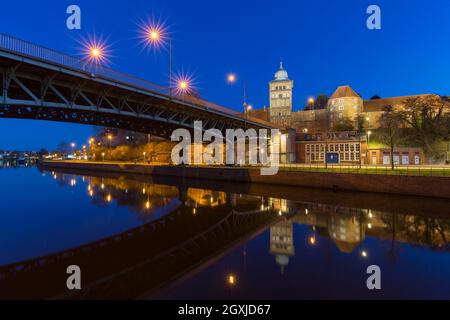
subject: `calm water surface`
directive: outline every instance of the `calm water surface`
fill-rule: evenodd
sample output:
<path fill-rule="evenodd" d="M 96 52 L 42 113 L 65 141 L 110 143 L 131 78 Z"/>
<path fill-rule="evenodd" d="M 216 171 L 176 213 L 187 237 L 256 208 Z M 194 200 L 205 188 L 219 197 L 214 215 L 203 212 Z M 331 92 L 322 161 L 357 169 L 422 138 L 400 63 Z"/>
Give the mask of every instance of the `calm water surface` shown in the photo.
<path fill-rule="evenodd" d="M 335 193 L 327 191 L 259 186 L 230 185 L 203 181 L 172 181 L 164 178 L 152 179 L 140 176 L 127 176 L 48 171 L 34 167 L 15 167 L 2 164 L 0 171 L 0 298 L 43 298 L 57 296 L 78 299 L 80 295 L 65 292 L 65 268 L 72 264 L 80 265 L 83 271 L 83 298 L 209 299 L 220 298 L 264 299 L 424 298 L 450 299 L 450 202 L 446 200 L 353 193 Z M 366 267 L 374 264 L 380 266 L 382 274 L 382 290 L 369 291 L 366 286 Z"/>

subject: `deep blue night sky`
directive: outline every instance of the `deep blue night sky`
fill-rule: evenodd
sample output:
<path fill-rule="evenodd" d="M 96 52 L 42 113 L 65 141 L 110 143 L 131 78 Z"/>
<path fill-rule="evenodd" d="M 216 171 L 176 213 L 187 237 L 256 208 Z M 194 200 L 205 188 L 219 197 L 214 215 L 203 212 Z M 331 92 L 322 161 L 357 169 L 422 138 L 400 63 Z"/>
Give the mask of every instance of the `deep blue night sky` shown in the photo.
<path fill-rule="evenodd" d="M 268 103 L 268 82 L 272 79 L 281 58 L 294 83 L 294 110 L 301 108 L 308 96 L 323 93 L 331 94 L 338 85 L 349 84 L 366 99 L 377 93 L 383 97 L 423 93 L 434 93 L 450 95 L 450 20 L 448 16 L 450 4 L 449 0 L 344 0 L 334 1 L 324 0 L 306 1 L 300 0 L 268 1 L 258 0 L 198 1 L 173 0 L 145 1 L 102 0 L 8 1 L 1 4 L 0 32 L 50 47 L 71 54 L 79 54 L 79 40 L 94 34 L 108 36 L 113 50 L 112 67 L 167 86 L 168 62 L 167 52 L 157 53 L 142 51 L 137 39 L 137 22 L 153 15 L 167 21 L 174 43 L 174 72 L 182 68 L 195 74 L 198 87 L 203 98 L 237 109 L 242 109 L 242 81 L 247 82 L 248 102 L 259 108 Z M 0 149 L 36 149 L 40 147 L 54 148 L 61 141 L 76 141 L 83 144 L 92 131 L 90 126 L 18 120 L 1 119 Z M 71 31 L 66 28 L 66 7 L 71 4 L 80 5 L 82 12 L 82 31 Z M 380 5 L 382 12 L 382 31 L 371 31 L 366 28 L 366 8 L 371 4 Z M 230 70 L 238 74 L 239 82 L 231 87 L 224 79 Z"/>

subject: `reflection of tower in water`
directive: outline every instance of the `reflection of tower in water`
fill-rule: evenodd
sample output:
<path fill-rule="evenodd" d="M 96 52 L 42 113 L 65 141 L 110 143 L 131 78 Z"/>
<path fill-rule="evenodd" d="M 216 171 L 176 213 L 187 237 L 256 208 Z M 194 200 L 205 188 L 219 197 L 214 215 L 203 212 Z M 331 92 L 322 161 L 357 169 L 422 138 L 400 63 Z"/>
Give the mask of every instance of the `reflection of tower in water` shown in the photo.
<path fill-rule="evenodd" d="M 338 214 L 332 214 L 328 222 L 328 231 L 330 236 L 334 241 L 341 252 L 350 253 L 360 244 L 365 237 L 365 230 L 363 224 L 362 224 L 358 215 Z"/>
<path fill-rule="evenodd" d="M 270 253 L 275 256 L 276 263 L 281 267 L 281 274 L 285 273 L 284 272 L 284 268 L 289 264 L 289 257 L 295 256 L 295 251 L 293 235 L 293 223 L 288 220 L 284 220 L 279 222 L 270 228 Z"/>

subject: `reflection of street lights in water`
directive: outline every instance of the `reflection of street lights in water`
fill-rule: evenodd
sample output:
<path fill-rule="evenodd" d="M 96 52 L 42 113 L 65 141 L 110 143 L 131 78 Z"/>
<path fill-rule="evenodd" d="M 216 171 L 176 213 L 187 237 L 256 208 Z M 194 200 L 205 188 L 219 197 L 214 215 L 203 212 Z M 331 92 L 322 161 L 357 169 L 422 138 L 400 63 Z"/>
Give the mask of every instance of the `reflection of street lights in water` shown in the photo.
<path fill-rule="evenodd" d="M 228 277 L 228 284 L 232 286 L 234 286 L 236 283 L 236 279 L 234 275 L 230 274 Z"/>
<path fill-rule="evenodd" d="M 108 134 L 107 139 L 108 137 L 109 143 L 109 148 L 110 160 L 112 160 L 112 145 L 111 143 L 113 138 L 111 134 Z"/>

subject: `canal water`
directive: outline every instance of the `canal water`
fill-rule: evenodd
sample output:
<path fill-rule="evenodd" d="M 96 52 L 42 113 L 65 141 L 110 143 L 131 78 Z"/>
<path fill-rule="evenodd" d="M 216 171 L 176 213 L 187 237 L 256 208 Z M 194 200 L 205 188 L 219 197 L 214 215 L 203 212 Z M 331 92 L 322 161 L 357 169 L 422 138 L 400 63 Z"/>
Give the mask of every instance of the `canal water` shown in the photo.
<path fill-rule="evenodd" d="M 219 183 L 109 174 L 53 171 L 31 166 L 19 166 L 3 163 L 0 167 L 0 298 L 38 298 L 59 297 L 72 299 L 81 298 L 212 299 L 392 299 L 399 298 L 450 299 L 450 204 L 448 200 L 305 189 Z M 67 265 L 79 265 L 82 272 L 82 294 L 65 290 Z M 369 290 L 367 286 L 367 268 L 372 265 L 379 266 L 381 290 Z"/>

